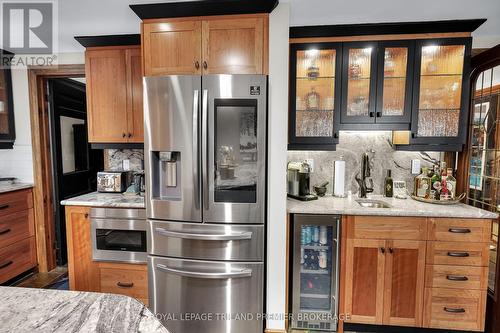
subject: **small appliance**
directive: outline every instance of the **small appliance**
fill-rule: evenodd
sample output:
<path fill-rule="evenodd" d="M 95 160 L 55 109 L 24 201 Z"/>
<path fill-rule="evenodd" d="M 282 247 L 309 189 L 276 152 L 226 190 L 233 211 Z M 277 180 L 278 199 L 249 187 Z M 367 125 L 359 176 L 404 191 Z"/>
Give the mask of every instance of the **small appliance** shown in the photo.
<path fill-rule="evenodd" d="M 129 171 L 104 171 L 102 172 L 98 172 L 97 177 L 97 192 L 114 193 L 124 193 L 133 181 L 133 172 Z"/>
<path fill-rule="evenodd" d="M 315 200 L 319 198 L 310 192 L 310 166 L 305 162 L 289 162 L 287 166 L 288 195 L 289 197 L 303 201 Z"/>

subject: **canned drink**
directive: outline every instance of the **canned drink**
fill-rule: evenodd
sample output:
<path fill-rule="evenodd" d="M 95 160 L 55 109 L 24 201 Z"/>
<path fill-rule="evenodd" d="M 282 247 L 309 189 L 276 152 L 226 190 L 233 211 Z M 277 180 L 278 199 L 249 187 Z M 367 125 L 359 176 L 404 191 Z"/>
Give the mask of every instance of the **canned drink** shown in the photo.
<path fill-rule="evenodd" d="M 319 244 L 320 235 L 320 231 L 318 226 L 312 226 L 312 242 L 317 244 L 318 242 Z"/>
<path fill-rule="evenodd" d="M 323 245 L 326 245 L 328 242 L 327 230 L 327 226 L 320 226 L 319 237 L 319 243 Z"/>
<path fill-rule="evenodd" d="M 325 269 L 327 266 L 327 251 L 325 250 L 321 250 L 319 253 L 319 268 Z"/>
<path fill-rule="evenodd" d="M 305 252 L 303 247 L 301 247 L 301 258 L 300 262 L 302 266 L 305 262 Z"/>
<path fill-rule="evenodd" d="M 312 230 L 310 226 L 305 226 L 307 227 L 304 227 L 306 231 L 305 238 L 305 244 L 310 244 L 312 240 Z"/>
<path fill-rule="evenodd" d="M 307 228 L 306 226 L 302 226 L 301 229 L 301 244 L 303 245 L 307 244 L 306 239 L 307 241 Z"/>

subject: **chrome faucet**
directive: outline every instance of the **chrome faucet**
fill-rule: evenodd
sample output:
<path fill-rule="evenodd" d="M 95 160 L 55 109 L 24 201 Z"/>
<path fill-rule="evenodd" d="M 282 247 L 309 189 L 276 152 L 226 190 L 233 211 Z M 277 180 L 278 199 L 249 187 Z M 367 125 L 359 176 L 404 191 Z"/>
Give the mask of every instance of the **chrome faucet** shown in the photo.
<path fill-rule="evenodd" d="M 371 177 L 371 172 L 370 168 L 369 157 L 367 153 L 362 154 L 361 175 L 361 179 L 359 176 L 359 172 L 355 177 L 356 180 L 359 186 L 359 198 L 367 198 L 367 193 L 371 193 L 374 191 L 373 186 L 373 181 Z M 368 180 L 369 185 L 366 184 Z"/>

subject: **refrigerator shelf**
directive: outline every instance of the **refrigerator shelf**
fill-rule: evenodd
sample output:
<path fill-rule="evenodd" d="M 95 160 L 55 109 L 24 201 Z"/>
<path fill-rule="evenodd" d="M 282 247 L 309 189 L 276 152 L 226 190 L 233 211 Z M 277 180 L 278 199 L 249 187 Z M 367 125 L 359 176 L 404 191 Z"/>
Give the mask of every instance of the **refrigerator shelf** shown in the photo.
<path fill-rule="evenodd" d="M 312 270 L 302 269 L 301 272 L 301 274 L 312 274 L 325 275 L 330 274 L 330 270 L 324 269 L 316 270 Z"/>
<path fill-rule="evenodd" d="M 316 298 L 327 299 L 331 297 L 331 295 L 329 294 L 312 294 L 300 293 L 300 297 L 307 298 Z"/>
<path fill-rule="evenodd" d="M 303 245 L 301 246 L 305 249 L 316 250 L 327 250 L 331 248 L 331 246 L 327 245 Z"/>

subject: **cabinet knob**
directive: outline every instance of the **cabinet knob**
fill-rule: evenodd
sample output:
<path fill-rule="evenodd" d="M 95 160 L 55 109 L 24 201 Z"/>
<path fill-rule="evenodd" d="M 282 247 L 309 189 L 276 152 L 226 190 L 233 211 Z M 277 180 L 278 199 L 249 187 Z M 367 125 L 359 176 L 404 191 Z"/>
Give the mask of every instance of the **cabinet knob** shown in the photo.
<path fill-rule="evenodd" d="M 380 250 L 382 254 L 385 254 L 385 248 L 381 247 Z"/>
<path fill-rule="evenodd" d="M 416 138 L 416 133 L 412 132 L 411 135 L 412 138 Z"/>
<path fill-rule="evenodd" d="M 206 61 L 203 61 L 203 68 L 206 69 L 208 68 L 208 65 Z"/>
<path fill-rule="evenodd" d="M 380 117 L 378 118 L 382 117 L 382 112 L 376 112 L 376 117 Z"/>
<path fill-rule="evenodd" d="M 375 117 L 375 112 L 370 112 L 369 115 L 369 117 Z"/>
<path fill-rule="evenodd" d="M 393 248 L 391 246 L 389 249 L 390 254 L 393 254 L 394 252 Z"/>
<path fill-rule="evenodd" d="M 198 69 L 200 68 L 200 64 L 199 61 L 196 61 L 195 64 L 195 68 Z"/>
<path fill-rule="evenodd" d="M 88 213 L 85 213 L 84 216 L 86 219 L 90 216 L 89 215 Z"/>
<path fill-rule="evenodd" d="M 131 138 L 132 137 L 132 133 L 128 133 L 128 138 Z"/>
<path fill-rule="evenodd" d="M 122 133 L 122 137 L 125 138 L 126 137 L 126 133 Z"/>

